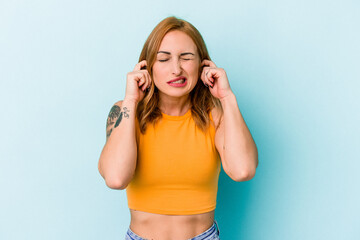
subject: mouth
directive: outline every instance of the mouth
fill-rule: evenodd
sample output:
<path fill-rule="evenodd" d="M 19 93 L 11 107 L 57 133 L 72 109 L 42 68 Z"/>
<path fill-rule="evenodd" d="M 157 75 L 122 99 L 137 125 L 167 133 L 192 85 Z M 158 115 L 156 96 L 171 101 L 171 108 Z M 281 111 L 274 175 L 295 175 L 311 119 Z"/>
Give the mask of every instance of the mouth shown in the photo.
<path fill-rule="evenodd" d="M 186 80 L 186 78 L 184 77 L 179 77 L 177 78 L 176 78 L 167 82 L 167 83 L 171 84 L 169 83 L 176 83 L 176 84 L 180 83 L 184 83 Z"/>
<path fill-rule="evenodd" d="M 172 86 L 177 87 L 182 87 L 186 85 L 187 83 L 187 79 L 184 77 L 178 77 L 178 78 L 168 81 L 167 83 Z"/>

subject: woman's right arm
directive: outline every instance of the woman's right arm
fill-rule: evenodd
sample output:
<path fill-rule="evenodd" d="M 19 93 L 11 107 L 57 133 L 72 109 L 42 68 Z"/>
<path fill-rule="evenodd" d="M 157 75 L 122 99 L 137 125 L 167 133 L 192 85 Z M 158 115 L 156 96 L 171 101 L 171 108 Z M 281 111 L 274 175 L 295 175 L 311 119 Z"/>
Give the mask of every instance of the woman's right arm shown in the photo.
<path fill-rule="evenodd" d="M 114 104 L 110 111 L 107 121 L 106 131 L 107 139 L 104 147 L 101 153 L 98 165 L 98 169 L 101 175 L 104 179 L 108 187 L 114 189 L 125 189 L 130 182 L 134 174 L 136 168 L 137 154 L 137 149 L 135 123 L 135 116 L 137 104 L 144 96 L 144 92 L 151 84 L 151 79 L 147 71 L 148 70 L 141 70 L 142 67 L 146 66 L 146 61 L 142 61 L 136 65 L 134 71 L 127 74 L 127 82 L 125 99 Z"/>
<path fill-rule="evenodd" d="M 135 132 L 135 112 L 137 103 L 132 101 L 127 101 L 126 99 L 115 104 L 110 111 L 106 126 L 107 139 L 104 147 L 101 153 L 98 166 L 99 171 L 109 188 L 116 189 L 125 189 L 128 184 L 131 180 L 136 167 L 137 151 L 136 137 Z"/>

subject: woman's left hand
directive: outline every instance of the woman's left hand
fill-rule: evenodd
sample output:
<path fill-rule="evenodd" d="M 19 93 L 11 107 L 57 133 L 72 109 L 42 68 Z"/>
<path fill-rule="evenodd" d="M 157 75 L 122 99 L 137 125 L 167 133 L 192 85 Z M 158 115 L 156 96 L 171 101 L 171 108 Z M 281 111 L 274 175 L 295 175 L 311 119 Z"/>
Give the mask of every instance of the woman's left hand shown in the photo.
<path fill-rule="evenodd" d="M 201 79 L 205 85 L 205 86 L 209 86 L 209 89 L 212 95 L 220 100 L 232 93 L 226 73 L 224 69 L 222 68 L 217 68 L 215 64 L 211 61 L 206 59 L 202 61 L 201 66 L 204 66 L 201 75 Z"/>

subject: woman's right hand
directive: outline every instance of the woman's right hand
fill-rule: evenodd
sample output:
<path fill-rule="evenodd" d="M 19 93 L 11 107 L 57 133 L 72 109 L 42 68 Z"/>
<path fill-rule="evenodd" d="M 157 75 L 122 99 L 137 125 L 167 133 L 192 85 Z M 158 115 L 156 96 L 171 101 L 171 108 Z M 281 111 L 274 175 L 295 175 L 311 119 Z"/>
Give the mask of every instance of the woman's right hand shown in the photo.
<path fill-rule="evenodd" d="M 133 71 L 128 73 L 127 76 L 125 99 L 134 101 L 137 103 L 143 99 L 144 98 L 146 89 L 150 87 L 151 85 L 151 77 L 146 69 L 147 64 L 146 60 L 144 60 L 135 65 L 135 67 Z"/>

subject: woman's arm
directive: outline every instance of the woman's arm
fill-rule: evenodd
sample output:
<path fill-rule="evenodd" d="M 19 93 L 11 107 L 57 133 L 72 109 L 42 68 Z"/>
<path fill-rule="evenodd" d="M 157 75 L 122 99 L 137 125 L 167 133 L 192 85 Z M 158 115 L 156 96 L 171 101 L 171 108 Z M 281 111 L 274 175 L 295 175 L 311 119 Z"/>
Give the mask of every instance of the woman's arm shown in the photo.
<path fill-rule="evenodd" d="M 258 163 L 258 154 L 256 145 L 246 124 L 242 116 L 238 107 L 235 95 L 233 93 L 220 100 L 223 108 L 223 116 L 215 135 L 215 144 L 221 158 L 223 167 L 228 176 L 232 178 L 235 181 L 246 181 L 251 179 L 254 177 Z"/>
<path fill-rule="evenodd" d="M 137 105 L 135 101 L 126 100 L 120 101 L 114 104 L 114 105 L 110 111 L 107 121 L 107 125 L 106 129 L 107 139 L 104 147 L 101 153 L 98 165 L 99 172 L 105 180 L 107 187 L 114 189 L 125 189 L 132 178 L 136 168 L 137 150 L 135 127 L 135 110 Z"/>
<path fill-rule="evenodd" d="M 248 128 L 241 114 L 237 104 L 236 98 L 231 89 L 229 83 L 225 70 L 216 66 L 212 61 L 204 59 L 202 63 L 203 69 L 201 76 L 201 78 L 205 85 L 208 86 L 212 95 L 220 100 L 223 110 L 223 117 L 219 118 L 219 110 L 215 109 L 214 120 L 218 127 L 215 136 L 215 144 L 220 156 L 224 170 L 234 181 L 244 181 L 249 180 L 254 177 L 257 165 L 258 165 L 258 157 L 257 148 Z M 221 120 L 219 124 L 219 119 Z"/>
<path fill-rule="evenodd" d="M 108 187 L 115 189 L 125 189 L 130 182 L 135 172 L 137 157 L 137 149 L 135 123 L 135 116 L 137 104 L 144 98 L 146 89 L 150 87 L 152 79 L 146 69 L 147 63 L 145 59 L 135 65 L 135 69 L 127 74 L 126 92 L 124 101 L 117 102 L 111 109 L 107 122 L 107 140 L 101 153 L 98 165 L 99 172 L 105 180 Z"/>

